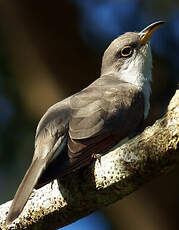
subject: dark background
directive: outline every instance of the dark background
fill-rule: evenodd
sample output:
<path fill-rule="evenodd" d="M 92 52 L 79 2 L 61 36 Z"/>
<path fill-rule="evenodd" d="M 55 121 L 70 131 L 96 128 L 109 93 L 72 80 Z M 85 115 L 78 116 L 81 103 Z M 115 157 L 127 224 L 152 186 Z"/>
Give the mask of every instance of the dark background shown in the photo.
<path fill-rule="evenodd" d="M 35 130 L 39 120 L 49 106 L 83 88 L 99 77 L 102 54 L 112 40 L 123 32 L 130 31 L 139 31 L 149 24 L 160 19 L 166 20 L 166 24 L 158 30 L 151 40 L 153 55 L 153 76 L 151 106 L 150 115 L 144 126 L 153 124 L 166 110 L 168 103 L 174 92 L 178 81 L 179 61 L 179 8 L 178 1 L 171 0 L 159 1 L 152 0 L 148 1 L 132 0 L 42 0 L 30 0 L 26 1 L 14 0 L 1 0 L 0 5 L 0 198 L 1 204 L 12 198 L 32 158 L 33 151 Z M 178 177 L 179 173 L 179 167 L 167 175 L 157 178 L 126 198 L 102 210 L 103 214 L 98 212 L 79 222 L 65 229 L 85 229 L 144 230 L 171 230 L 178 229 L 179 189 Z"/>

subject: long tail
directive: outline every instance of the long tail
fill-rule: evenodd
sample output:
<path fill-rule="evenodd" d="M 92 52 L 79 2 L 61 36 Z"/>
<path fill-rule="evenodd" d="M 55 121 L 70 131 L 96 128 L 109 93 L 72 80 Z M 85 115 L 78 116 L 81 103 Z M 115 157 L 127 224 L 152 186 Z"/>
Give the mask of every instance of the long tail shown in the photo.
<path fill-rule="evenodd" d="M 39 159 L 37 158 L 32 162 L 23 179 L 16 193 L 12 203 L 6 220 L 6 224 L 9 224 L 19 216 L 23 209 L 29 197 L 39 178 L 42 172 L 46 165 L 45 159 Z"/>

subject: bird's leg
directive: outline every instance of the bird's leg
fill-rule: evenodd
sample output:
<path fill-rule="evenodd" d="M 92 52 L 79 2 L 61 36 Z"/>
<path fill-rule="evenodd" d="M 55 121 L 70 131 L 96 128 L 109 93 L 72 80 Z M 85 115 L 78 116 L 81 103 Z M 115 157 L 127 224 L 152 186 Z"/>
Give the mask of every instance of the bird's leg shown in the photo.
<path fill-rule="evenodd" d="M 51 182 L 51 190 L 53 190 L 54 180 Z"/>
<path fill-rule="evenodd" d="M 98 160 L 101 167 L 101 154 L 93 154 L 92 157 L 93 158 Z"/>

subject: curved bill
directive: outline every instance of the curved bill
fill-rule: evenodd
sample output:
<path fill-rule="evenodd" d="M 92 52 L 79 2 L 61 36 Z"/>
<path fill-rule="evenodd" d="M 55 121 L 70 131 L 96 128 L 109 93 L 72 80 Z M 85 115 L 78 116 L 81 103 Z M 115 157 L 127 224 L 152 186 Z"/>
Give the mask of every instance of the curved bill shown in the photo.
<path fill-rule="evenodd" d="M 146 44 L 150 37 L 161 25 L 165 23 L 164 21 L 158 21 L 156 22 L 155 22 L 145 28 L 140 32 L 139 31 L 140 40 L 140 44 L 142 45 Z"/>

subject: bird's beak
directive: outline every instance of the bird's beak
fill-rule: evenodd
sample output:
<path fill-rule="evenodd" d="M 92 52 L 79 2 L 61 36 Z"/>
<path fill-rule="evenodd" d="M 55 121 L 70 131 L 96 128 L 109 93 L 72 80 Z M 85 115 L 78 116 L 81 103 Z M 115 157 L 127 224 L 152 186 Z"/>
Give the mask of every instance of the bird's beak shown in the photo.
<path fill-rule="evenodd" d="M 140 32 L 139 31 L 140 41 L 140 45 L 145 45 L 149 39 L 152 34 L 164 23 L 166 22 L 162 21 L 158 21 L 156 22 L 155 22 L 145 28 Z"/>

